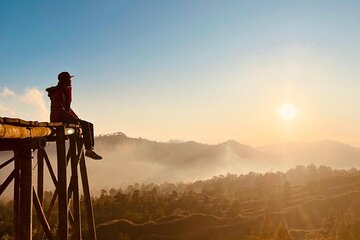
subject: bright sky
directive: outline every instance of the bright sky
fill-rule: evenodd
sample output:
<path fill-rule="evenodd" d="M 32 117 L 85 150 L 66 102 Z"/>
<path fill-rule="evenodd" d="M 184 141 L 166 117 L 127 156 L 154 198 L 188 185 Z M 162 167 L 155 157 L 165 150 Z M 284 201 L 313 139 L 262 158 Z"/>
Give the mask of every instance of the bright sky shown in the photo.
<path fill-rule="evenodd" d="M 97 134 L 121 131 L 130 136 L 162 141 L 173 139 L 192 140 L 208 143 L 216 143 L 232 139 L 248 144 L 257 145 L 289 141 L 309 141 L 329 138 L 360 146 L 360 93 L 360 40 L 360 1 L 224 1 L 167 1 L 13 1 L 1 1 L 0 28 L 0 115 L 24 118 L 30 120 L 48 120 L 49 101 L 43 89 L 57 83 L 57 74 L 63 70 L 75 75 L 73 83 L 73 108 L 79 116 L 95 123 Z M 296 106 L 296 116 L 290 119 L 279 116 L 279 108 L 285 104 Z"/>

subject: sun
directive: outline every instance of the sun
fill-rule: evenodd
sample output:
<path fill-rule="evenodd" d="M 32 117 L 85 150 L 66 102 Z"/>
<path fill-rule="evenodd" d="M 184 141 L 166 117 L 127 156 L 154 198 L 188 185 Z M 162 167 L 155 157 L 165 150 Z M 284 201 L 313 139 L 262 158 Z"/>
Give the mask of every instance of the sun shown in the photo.
<path fill-rule="evenodd" d="M 296 106 L 292 103 L 285 103 L 281 105 L 278 110 L 278 113 L 281 118 L 281 119 L 286 120 L 290 120 L 295 118 L 298 114 L 298 110 Z"/>

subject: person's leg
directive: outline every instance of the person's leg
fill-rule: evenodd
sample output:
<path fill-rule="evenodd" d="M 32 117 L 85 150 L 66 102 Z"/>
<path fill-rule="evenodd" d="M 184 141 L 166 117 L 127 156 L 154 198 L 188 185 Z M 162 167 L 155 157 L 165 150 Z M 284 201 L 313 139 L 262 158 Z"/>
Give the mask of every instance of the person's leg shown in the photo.
<path fill-rule="evenodd" d="M 92 140 L 91 135 L 90 123 L 86 121 L 82 120 L 79 121 L 82 129 L 83 139 L 86 151 L 87 150 L 92 150 L 93 148 Z"/>
<path fill-rule="evenodd" d="M 94 140 L 94 127 L 92 123 L 88 122 L 89 126 L 90 135 L 91 145 L 94 150 L 95 141 Z"/>
<path fill-rule="evenodd" d="M 102 159 L 102 157 L 94 152 L 93 147 L 94 149 L 94 128 L 92 123 L 82 120 L 80 120 L 80 124 L 82 128 L 83 134 L 84 143 L 86 151 L 85 154 L 88 157 L 98 160 Z"/>

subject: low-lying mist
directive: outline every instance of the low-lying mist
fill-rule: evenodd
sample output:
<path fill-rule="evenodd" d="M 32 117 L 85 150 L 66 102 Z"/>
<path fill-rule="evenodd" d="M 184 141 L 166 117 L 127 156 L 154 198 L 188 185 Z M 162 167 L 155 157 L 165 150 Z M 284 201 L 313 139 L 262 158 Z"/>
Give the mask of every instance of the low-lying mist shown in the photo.
<path fill-rule="evenodd" d="M 256 148 L 233 141 L 229 141 L 215 145 L 211 145 L 194 142 L 157 142 L 139 138 L 131 138 L 121 133 L 97 137 L 96 150 L 104 156 L 104 161 L 87 160 L 88 169 L 92 187 L 96 189 L 114 187 L 135 183 L 164 182 L 186 182 L 210 178 L 214 176 L 228 173 L 243 174 L 251 172 L 285 171 L 297 165 L 308 165 L 313 163 L 318 166 L 324 165 L 336 168 L 350 168 L 359 166 L 360 150 L 351 146 L 329 140 L 307 143 L 298 143 L 280 144 Z"/>
<path fill-rule="evenodd" d="M 328 140 L 318 142 L 278 144 L 255 148 L 232 140 L 214 145 L 203 144 L 195 142 L 159 142 L 138 138 L 131 138 L 122 133 L 118 133 L 110 135 L 96 137 L 96 151 L 105 158 L 101 161 L 87 159 L 88 171 L 91 189 L 96 190 L 107 188 L 117 188 L 136 183 L 187 182 L 211 178 L 218 175 L 226 175 L 227 173 L 244 174 L 251 172 L 263 173 L 268 172 L 285 171 L 297 165 L 308 165 L 313 163 L 317 166 L 324 165 L 339 169 L 343 168 L 360 167 L 360 149 L 344 144 Z M 54 144 L 49 144 L 47 151 L 51 161 L 56 165 L 55 148 Z M 48 173 L 45 173 L 46 180 L 45 189 L 54 189 Z M 0 175 L 0 181 L 4 180 L 11 171 L 7 169 Z M 1 159 L 6 160 L 10 157 L 12 153 L 1 153 Z M 34 169 L 37 161 L 34 161 Z"/>

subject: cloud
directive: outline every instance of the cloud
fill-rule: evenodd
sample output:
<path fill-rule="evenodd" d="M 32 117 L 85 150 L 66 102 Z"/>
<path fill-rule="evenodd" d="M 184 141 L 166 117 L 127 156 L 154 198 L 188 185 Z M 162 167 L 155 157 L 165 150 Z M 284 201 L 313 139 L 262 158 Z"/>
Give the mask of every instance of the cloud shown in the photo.
<path fill-rule="evenodd" d="M 10 117 L 15 117 L 16 115 L 15 111 L 13 109 L 6 107 L 2 105 L 0 105 L 0 115 L 3 116 L 3 114 Z"/>
<path fill-rule="evenodd" d="M 27 103 L 37 108 L 38 113 L 41 117 L 42 118 L 46 118 L 49 116 L 49 112 L 46 106 L 45 100 L 44 97 L 44 93 L 39 90 L 36 88 L 31 88 L 26 90 L 24 95 L 20 96 L 20 101 Z"/>
<path fill-rule="evenodd" d="M 0 96 L 3 97 L 16 97 L 16 93 L 8 88 L 6 87 L 2 87 L 4 88 L 0 88 L 1 90 Z"/>
<path fill-rule="evenodd" d="M 0 87 L 0 116 L 5 117 L 5 116 L 10 117 L 21 118 L 27 120 L 48 121 L 49 117 L 49 112 L 46 101 L 45 97 L 44 92 L 35 87 L 28 88 L 22 93 L 18 93 L 12 90 L 7 87 Z"/>

